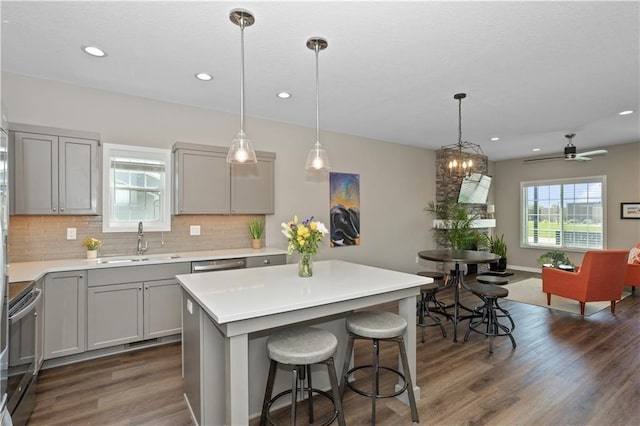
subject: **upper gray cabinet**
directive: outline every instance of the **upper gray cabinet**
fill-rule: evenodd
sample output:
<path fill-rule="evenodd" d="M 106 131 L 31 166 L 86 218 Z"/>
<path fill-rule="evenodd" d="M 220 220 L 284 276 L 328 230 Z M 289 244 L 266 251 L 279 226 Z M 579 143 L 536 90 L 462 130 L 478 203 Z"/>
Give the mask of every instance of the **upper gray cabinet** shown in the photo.
<path fill-rule="evenodd" d="M 99 153 L 100 146 L 99 135 L 92 133 L 80 132 L 18 124 L 10 124 L 10 170 L 13 189 L 10 193 L 12 214 L 41 215 L 59 214 L 74 215 L 98 215 L 98 203 L 100 170 Z"/>
<path fill-rule="evenodd" d="M 275 210 L 274 205 L 274 195 L 275 153 L 256 151 L 258 164 L 236 165 L 231 166 L 226 163 L 227 148 L 185 143 L 177 143 L 173 146 L 174 170 L 174 183 L 173 188 L 174 214 L 273 214 Z"/>

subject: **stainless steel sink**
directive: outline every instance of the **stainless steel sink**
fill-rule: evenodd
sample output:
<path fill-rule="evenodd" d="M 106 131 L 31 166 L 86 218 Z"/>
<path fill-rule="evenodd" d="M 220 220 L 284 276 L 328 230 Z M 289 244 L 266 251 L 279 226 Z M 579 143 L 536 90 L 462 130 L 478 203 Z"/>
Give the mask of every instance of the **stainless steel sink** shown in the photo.
<path fill-rule="evenodd" d="M 97 260 L 97 264 L 121 264 L 135 262 L 143 262 L 153 260 L 168 260 L 180 258 L 180 255 L 176 254 L 155 254 L 157 255 L 134 256 L 122 256 L 101 258 Z"/>

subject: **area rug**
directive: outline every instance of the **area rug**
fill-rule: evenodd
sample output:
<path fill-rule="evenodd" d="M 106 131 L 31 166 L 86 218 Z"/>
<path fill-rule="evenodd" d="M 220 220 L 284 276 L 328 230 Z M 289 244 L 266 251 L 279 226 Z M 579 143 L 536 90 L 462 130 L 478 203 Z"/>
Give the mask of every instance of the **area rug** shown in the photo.
<path fill-rule="evenodd" d="M 547 307 L 546 295 L 542 290 L 542 280 L 539 278 L 531 278 L 511 283 L 505 286 L 509 291 L 509 295 L 505 298 L 508 300 L 525 303 L 576 314 L 580 315 L 580 306 L 578 301 L 554 295 L 551 298 L 551 305 Z M 585 308 L 585 316 L 589 316 L 606 308 L 609 309 L 611 303 L 607 301 L 603 302 L 587 302 Z M 631 293 L 623 292 L 622 299 Z"/>

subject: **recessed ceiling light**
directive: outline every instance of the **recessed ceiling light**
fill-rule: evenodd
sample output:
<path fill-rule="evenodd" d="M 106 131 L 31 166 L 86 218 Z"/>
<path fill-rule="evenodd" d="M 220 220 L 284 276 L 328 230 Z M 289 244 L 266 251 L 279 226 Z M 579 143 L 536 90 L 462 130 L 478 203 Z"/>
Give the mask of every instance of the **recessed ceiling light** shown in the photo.
<path fill-rule="evenodd" d="M 195 74 L 195 76 L 198 80 L 205 81 L 209 81 L 213 79 L 213 78 L 210 74 L 206 73 L 199 73 Z"/>
<path fill-rule="evenodd" d="M 101 49 L 97 47 L 93 46 L 83 46 L 82 49 L 84 52 L 92 56 L 97 57 L 106 57 L 107 53 Z"/>
<path fill-rule="evenodd" d="M 624 110 L 626 111 L 622 111 L 618 114 L 622 116 L 626 115 L 629 115 L 635 112 L 633 111 L 635 110 Z"/>
<path fill-rule="evenodd" d="M 498 137 L 493 137 L 489 139 L 492 141 L 497 141 L 501 139 Z"/>
<path fill-rule="evenodd" d="M 538 152 L 542 149 L 538 148 L 533 148 L 532 151 L 534 152 Z"/>
<path fill-rule="evenodd" d="M 277 97 L 281 99 L 287 99 L 291 98 L 292 95 L 288 92 L 283 91 L 278 93 L 277 92 Z"/>

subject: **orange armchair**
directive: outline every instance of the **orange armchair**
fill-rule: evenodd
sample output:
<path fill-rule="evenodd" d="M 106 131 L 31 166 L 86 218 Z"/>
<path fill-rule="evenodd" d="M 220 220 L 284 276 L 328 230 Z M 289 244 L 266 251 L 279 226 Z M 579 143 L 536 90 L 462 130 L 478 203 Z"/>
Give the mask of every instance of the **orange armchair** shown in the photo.
<path fill-rule="evenodd" d="M 584 312 L 586 302 L 601 301 L 611 301 L 611 312 L 615 313 L 615 302 L 621 299 L 626 276 L 628 251 L 624 250 L 604 250 L 602 251 L 589 251 L 585 253 L 582 264 L 576 273 L 564 271 L 558 269 L 546 267 L 542 269 L 542 280 L 543 290 L 547 295 L 547 304 L 550 305 L 551 294 L 579 301 L 581 316 Z"/>
<path fill-rule="evenodd" d="M 626 286 L 632 286 L 632 293 L 635 293 L 635 287 L 640 285 L 640 264 L 635 264 L 627 263 L 626 272 L 626 276 L 624 284 Z"/>

